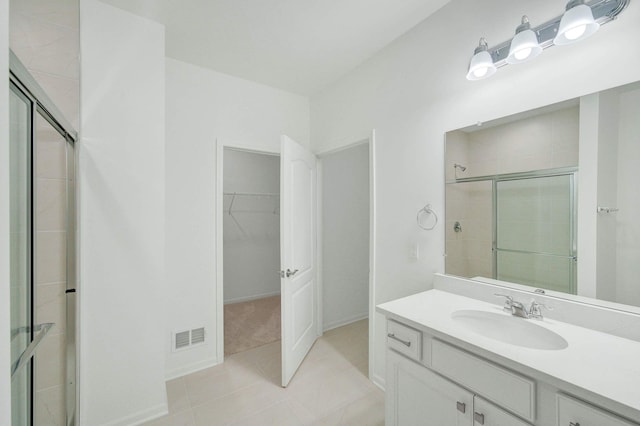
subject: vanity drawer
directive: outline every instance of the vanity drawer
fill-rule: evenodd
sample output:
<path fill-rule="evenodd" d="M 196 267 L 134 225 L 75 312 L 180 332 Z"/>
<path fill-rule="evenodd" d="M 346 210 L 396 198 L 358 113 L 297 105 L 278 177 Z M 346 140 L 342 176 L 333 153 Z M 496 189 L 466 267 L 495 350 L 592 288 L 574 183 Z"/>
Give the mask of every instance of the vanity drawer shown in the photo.
<path fill-rule="evenodd" d="M 638 424 L 627 421 L 613 415 L 605 411 L 583 402 L 564 394 L 557 394 L 557 426 L 638 426 Z"/>
<path fill-rule="evenodd" d="M 387 320 L 387 346 L 415 360 L 419 361 L 421 360 L 422 340 L 422 333 L 419 331 L 410 327 L 392 320 Z"/>
<path fill-rule="evenodd" d="M 531 424 L 524 421 L 507 412 L 493 404 L 475 395 L 474 400 L 474 426 L 484 425 L 485 426 L 531 426 Z"/>
<path fill-rule="evenodd" d="M 433 369 L 460 384 L 527 420 L 533 422 L 535 418 L 535 381 L 498 366 L 434 338 L 432 344 L 431 364 Z"/>

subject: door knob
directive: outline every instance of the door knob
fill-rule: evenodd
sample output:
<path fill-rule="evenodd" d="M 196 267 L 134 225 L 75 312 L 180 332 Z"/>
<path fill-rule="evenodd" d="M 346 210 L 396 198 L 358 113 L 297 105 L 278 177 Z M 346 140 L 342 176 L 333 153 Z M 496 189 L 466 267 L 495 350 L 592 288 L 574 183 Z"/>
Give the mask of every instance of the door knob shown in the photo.
<path fill-rule="evenodd" d="M 285 272 L 284 270 L 279 271 L 281 278 L 285 278 L 285 276 L 288 278 L 296 274 L 296 273 L 300 270 L 296 269 L 292 271 L 288 268 Z"/>
<path fill-rule="evenodd" d="M 287 278 L 288 278 L 296 274 L 296 273 L 300 270 L 296 269 L 292 271 L 289 269 L 288 268 L 285 274 Z"/>

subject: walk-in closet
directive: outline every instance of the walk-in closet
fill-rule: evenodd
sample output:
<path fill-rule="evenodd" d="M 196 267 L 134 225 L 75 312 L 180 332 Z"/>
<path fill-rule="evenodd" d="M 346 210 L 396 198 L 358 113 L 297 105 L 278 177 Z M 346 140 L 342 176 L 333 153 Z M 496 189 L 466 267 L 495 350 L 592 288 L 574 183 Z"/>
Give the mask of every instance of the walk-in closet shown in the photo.
<path fill-rule="evenodd" d="M 224 262 L 224 340 L 225 355 L 236 353 L 279 340 L 281 336 L 280 276 L 278 272 L 280 268 L 280 156 L 224 148 L 223 254 Z"/>

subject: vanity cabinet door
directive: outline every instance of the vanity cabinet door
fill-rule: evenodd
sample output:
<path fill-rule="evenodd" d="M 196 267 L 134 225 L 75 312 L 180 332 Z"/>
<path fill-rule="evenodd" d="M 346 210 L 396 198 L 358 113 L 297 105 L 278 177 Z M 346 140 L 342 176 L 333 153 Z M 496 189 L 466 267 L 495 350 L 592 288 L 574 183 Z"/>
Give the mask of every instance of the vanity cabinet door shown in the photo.
<path fill-rule="evenodd" d="M 473 394 L 434 373 L 422 366 L 391 350 L 387 350 L 386 405 L 386 426 L 473 426 Z"/>
<path fill-rule="evenodd" d="M 557 394 L 557 426 L 638 426 L 638 424 L 627 421 L 593 406 L 566 395 Z"/>
<path fill-rule="evenodd" d="M 489 402 L 480 397 L 475 396 L 474 401 L 474 426 L 531 426 L 531 424 L 524 421 Z"/>

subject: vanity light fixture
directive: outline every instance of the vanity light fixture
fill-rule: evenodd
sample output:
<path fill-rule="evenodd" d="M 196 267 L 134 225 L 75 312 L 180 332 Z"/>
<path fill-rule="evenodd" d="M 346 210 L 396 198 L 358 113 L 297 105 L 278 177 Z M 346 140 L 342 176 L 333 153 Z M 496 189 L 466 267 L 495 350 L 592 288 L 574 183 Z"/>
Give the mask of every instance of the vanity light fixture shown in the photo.
<path fill-rule="evenodd" d="M 481 38 L 478 46 L 475 50 L 469 66 L 467 77 L 468 80 L 478 80 L 489 77 L 495 73 L 497 69 L 491 56 L 488 51 L 488 45 L 485 39 Z"/>
<path fill-rule="evenodd" d="M 564 14 L 531 29 L 527 17 L 523 17 L 522 24 L 516 29 L 516 33 L 512 40 L 506 41 L 494 47 L 488 47 L 484 37 L 480 39 L 479 45 L 475 50 L 469 65 L 467 80 L 480 80 L 494 74 L 498 68 L 511 64 L 523 62 L 531 59 L 540 54 L 542 50 L 555 45 L 564 45 L 583 40 L 597 31 L 600 26 L 614 20 L 628 5 L 631 0 L 593 0 L 586 2 L 582 0 L 569 0 Z"/>
<path fill-rule="evenodd" d="M 510 44 L 509 54 L 506 59 L 507 63 L 512 64 L 525 62 L 534 58 L 540 54 L 543 50 L 538 41 L 537 34 L 532 30 L 527 16 L 526 15 L 522 17 L 521 24 L 516 29 L 516 33 Z"/>
<path fill-rule="evenodd" d="M 559 26 L 557 34 L 554 40 L 554 45 L 564 45 L 573 43 L 584 39 L 595 33 L 601 25 L 595 21 L 591 8 L 584 3 L 584 0 L 572 0 L 567 3 L 566 11 L 562 17 Z"/>

